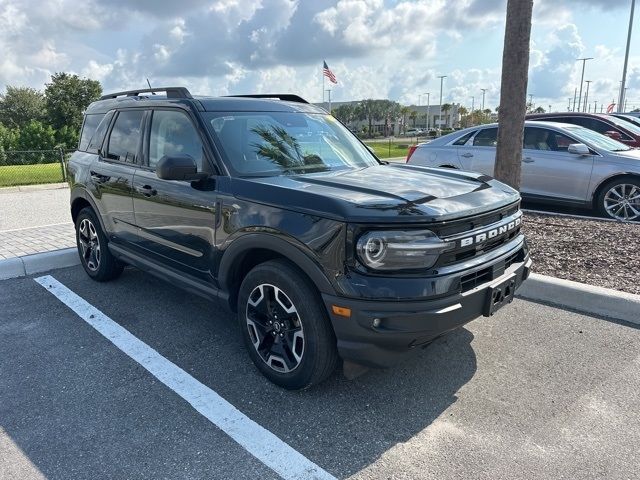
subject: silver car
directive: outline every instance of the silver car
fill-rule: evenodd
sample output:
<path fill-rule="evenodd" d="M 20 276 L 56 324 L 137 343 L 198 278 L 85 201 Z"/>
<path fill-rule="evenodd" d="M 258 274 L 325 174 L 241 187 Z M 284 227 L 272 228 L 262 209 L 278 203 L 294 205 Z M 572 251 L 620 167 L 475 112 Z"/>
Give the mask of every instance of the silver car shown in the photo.
<path fill-rule="evenodd" d="M 541 202 L 591 208 L 602 215 L 625 221 L 640 221 L 640 149 L 633 149 L 617 141 L 581 126 L 543 121 L 526 121 L 525 126 L 522 166 L 521 193 L 524 199 Z M 436 139 L 427 144 L 421 144 L 409 155 L 408 164 L 452 168 L 479 172 L 493 176 L 496 148 L 498 124 L 489 124 L 458 131 Z"/>

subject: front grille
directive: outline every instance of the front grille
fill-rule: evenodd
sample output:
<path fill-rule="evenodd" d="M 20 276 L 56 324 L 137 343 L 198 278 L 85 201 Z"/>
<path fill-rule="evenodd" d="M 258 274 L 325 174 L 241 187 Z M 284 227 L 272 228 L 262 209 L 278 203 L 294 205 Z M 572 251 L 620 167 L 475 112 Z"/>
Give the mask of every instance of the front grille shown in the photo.
<path fill-rule="evenodd" d="M 520 249 L 519 251 L 509 256 L 503 261 L 472 273 L 462 276 L 460 280 L 460 288 L 462 293 L 466 292 L 503 275 L 507 269 L 515 263 L 523 261 L 525 256 L 525 249 Z"/>
<path fill-rule="evenodd" d="M 440 238 L 455 242 L 455 248 L 440 255 L 436 267 L 441 267 L 455 264 L 490 252 L 508 243 L 520 234 L 520 225 L 516 223 L 516 227 L 503 233 L 497 234 L 496 230 L 509 222 L 509 217 L 516 219 L 521 218 L 513 215 L 517 213 L 517 209 L 510 215 L 505 215 L 506 211 L 500 214 L 498 220 L 490 224 L 476 226 L 472 229 L 460 232 L 454 236 L 448 238 L 441 233 L 439 233 Z M 491 238 L 483 241 L 475 241 L 476 235 L 488 232 L 492 232 L 496 234 L 495 238 Z M 471 245 L 463 245 L 461 239 L 468 239 L 472 238 L 474 239 Z M 490 218 L 497 218 L 493 216 Z"/>

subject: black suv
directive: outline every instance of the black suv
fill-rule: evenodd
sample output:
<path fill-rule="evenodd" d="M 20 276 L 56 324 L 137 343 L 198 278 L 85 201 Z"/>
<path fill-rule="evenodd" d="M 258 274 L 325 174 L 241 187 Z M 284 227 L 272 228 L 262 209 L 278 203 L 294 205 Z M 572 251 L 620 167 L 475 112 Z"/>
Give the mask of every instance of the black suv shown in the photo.
<path fill-rule="evenodd" d="M 346 373 L 353 375 L 366 367 L 389 367 L 408 352 L 481 315 L 488 315 L 512 300 L 514 292 L 529 273 L 531 262 L 520 226 L 519 193 L 485 175 L 381 162 L 332 115 L 294 95 L 252 95 L 220 98 L 194 97 L 183 87 L 122 92 L 104 96 L 87 108 L 79 147 L 68 163 L 72 217 L 76 226 L 78 251 L 88 276 L 101 282 L 117 277 L 128 263 L 196 293 L 221 302 L 237 314 L 241 332 L 255 366 L 273 382 L 289 389 L 305 388 L 326 378 L 343 358 Z"/>

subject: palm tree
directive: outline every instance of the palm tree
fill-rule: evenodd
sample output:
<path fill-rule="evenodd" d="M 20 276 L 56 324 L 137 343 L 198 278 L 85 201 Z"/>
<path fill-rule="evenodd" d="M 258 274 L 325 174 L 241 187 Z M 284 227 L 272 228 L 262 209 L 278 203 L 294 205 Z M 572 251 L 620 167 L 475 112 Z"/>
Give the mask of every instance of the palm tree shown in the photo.
<path fill-rule="evenodd" d="M 412 111 L 409 107 L 405 106 L 402 106 L 399 111 L 400 115 L 402 119 L 402 130 L 403 128 L 402 134 L 406 133 L 406 128 L 407 118 L 410 114 Z"/>
<path fill-rule="evenodd" d="M 349 125 L 353 121 L 354 117 L 355 109 L 354 105 L 350 104 L 343 104 L 333 110 L 333 113 L 336 118 L 346 125 Z"/>
<path fill-rule="evenodd" d="M 445 116 L 446 119 L 446 117 L 448 112 L 452 109 L 452 105 L 448 103 L 444 103 L 441 107 L 442 114 L 443 112 Z M 448 121 L 447 123 L 449 123 Z"/>
<path fill-rule="evenodd" d="M 502 69 L 498 136 L 494 176 L 498 179 L 517 189 L 520 187 L 522 150 L 526 109 L 526 98 L 530 49 L 530 40 L 533 0 L 508 0 L 507 7 Z"/>
<path fill-rule="evenodd" d="M 414 129 L 416 125 L 416 120 L 418 116 L 418 112 L 415 110 L 411 110 L 410 114 L 409 112 L 409 117 L 412 121 L 412 122 Z"/>
<path fill-rule="evenodd" d="M 371 99 L 367 99 L 360 102 L 357 108 L 357 118 L 361 120 L 368 120 L 368 128 L 367 132 L 372 137 L 373 121 L 378 120 L 381 118 L 381 114 L 380 101 Z"/>

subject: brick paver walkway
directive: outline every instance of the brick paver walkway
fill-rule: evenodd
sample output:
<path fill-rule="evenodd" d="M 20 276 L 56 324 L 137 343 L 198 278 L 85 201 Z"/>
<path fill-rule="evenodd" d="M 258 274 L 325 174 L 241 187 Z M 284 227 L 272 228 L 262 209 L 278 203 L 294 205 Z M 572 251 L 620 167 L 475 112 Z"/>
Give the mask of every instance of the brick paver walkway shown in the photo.
<path fill-rule="evenodd" d="M 73 224 L 69 222 L 55 225 L 42 226 L 11 230 L 0 231 L 0 260 L 49 251 L 71 247 L 75 247 L 75 234 Z"/>

